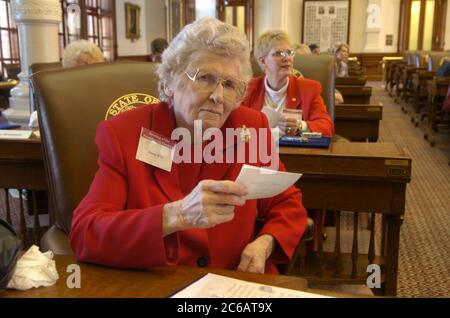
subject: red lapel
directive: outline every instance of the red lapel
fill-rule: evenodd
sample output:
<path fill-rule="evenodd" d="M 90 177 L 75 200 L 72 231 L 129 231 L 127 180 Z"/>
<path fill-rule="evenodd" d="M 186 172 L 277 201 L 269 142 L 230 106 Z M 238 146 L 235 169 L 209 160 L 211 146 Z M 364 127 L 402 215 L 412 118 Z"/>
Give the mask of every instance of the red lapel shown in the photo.
<path fill-rule="evenodd" d="M 289 79 L 286 101 L 286 107 L 292 109 L 300 109 L 302 108 L 301 97 L 299 91 L 297 87 L 297 78 L 293 76 L 290 76 Z"/>
<path fill-rule="evenodd" d="M 223 137 L 223 143 L 218 143 L 215 149 L 220 152 L 223 159 L 223 163 L 203 163 L 201 169 L 198 181 L 205 179 L 222 180 L 226 175 L 229 169 L 234 163 L 226 163 L 226 150 L 225 146 L 226 140 L 226 128 L 233 128 L 233 113 L 232 113 L 221 128 L 221 130 Z M 171 201 L 175 201 L 184 197 L 181 190 L 177 163 L 173 163 L 171 173 L 154 167 L 150 167 L 153 171 L 154 176 L 161 189 Z M 150 115 L 152 119 L 151 124 L 151 130 L 170 139 L 172 132 L 175 127 L 175 121 L 172 109 L 171 109 L 165 104 L 159 104 L 154 107 Z M 237 145 L 242 146 L 242 142 L 238 136 L 227 148 L 234 148 L 234 153 L 237 154 Z"/>
<path fill-rule="evenodd" d="M 155 167 L 148 167 L 153 170 L 153 174 L 160 187 L 160 188 L 171 201 L 175 201 L 179 200 L 183 197 L 179 183 L 178 169 L 176 164 L 172 164 L 171 173 Z M 151 119 L 151 130 L 159 134 L 164 136 L 170 140 L 172 131 L 175 127 L 175 121 L 173 112 L 166 103 L 162 103 L 154 106 L 150 115 Z"/>

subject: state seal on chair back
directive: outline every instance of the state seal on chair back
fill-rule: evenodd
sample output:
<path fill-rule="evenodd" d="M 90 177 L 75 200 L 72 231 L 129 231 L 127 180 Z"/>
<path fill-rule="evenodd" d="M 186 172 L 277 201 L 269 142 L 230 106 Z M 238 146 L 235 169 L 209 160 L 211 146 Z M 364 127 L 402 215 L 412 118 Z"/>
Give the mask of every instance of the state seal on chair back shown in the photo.
<path fill-rule="evenodd" d="M 55 226 L 44 235 L 41 244 L 43 249 L 50 249 L 57 254 L 72 254 L 66 237 L 70 230 L 73 211 L 86 193 L 97 169 L 97 151 L 94 140 L 97 126 L 101 121 L 141 104 L 157 102 L 157 86 L 158 82 L 154 64 L 146 62 L 121 62 L 117 63 L 102 63 L 67 69 L 56 70 L 37 73 L 32 79 L 38 103 L 39 122 L 43 146 L 50 197 L 51 207 L 55 222 Z"/>

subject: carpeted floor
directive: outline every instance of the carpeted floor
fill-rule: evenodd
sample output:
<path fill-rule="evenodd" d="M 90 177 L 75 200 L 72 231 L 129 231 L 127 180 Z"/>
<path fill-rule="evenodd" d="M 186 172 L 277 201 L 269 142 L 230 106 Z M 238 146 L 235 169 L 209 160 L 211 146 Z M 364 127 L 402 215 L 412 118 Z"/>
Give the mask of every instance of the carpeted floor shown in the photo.
<path fill-rule="evenodd" d="M 405 218 L 401 230 L 398 288 L 398 297 L 450 297 L 450 167 L 447 160 L 450 155 L 450 132 L 442 130 L 436 140 L 436 147 L 432 148 L 423 137 L 425 124 L 423 123 L 417 128 L 413 126 L 408 115 L 402 113 L 400 109 L 382 88 L 378 82 L 372 82 L 367 84 L 373 87 L 372 103 L 382 102 L 384 107 L 380 130 L 380 142 L 392 142 L 402 149 L 406 149 L 412 158 L 413 169 L 411 182 L 407 187 L 406 209 Z M 4 201 L 4 194 L 1 190 L 0 197 L 0 218 L 5 218 Z M 342 251 L 351 249 L 351 235 L 347 235 L 348 239 L 342 241 Z M 364 232 L 365 222 L 362 218 L 360 222 L 360 231 Z M 18 226 L 17 211 L 13 216 L 13 223 Z M 342 231 L 351 230 L 351 226 L 347 229 L 346 222 L 342 223 Z M 13 200 L 14 210 L 18 210 L 17 200 Z M 27 217 L 28 226 L 31 227 L 31 218 Z M 360 235 L 361 239 L 367 241 L 367 237 Z M 349 217 L 347 224 L 352 224 Z M 327 244 L 332 244 L 330 239 Z M 367 245 L 363 243 L 359 247 Z"/>
<path fill-rule="evenodd" d="M 435 148 L 431 147 L 423 137 L 425 129 L 425 122 L 417 128 L 411 123 L 410 116 L 401 112 L 400 108 L 377 83 L 369 83 L 373 88 L 373 102 L 381 101 L 384 107 L 380 130 L 380 142 L 392 142 L 402 149 L 408 151 L 412 159 L 412 182 L 407 186 L 406 209 L 404 221 L 401 229 L 398 286 L 398 297 L 450 297 L 450 167 L 448 163 L 448 149 L 450 145 L 450 134 L 444 130 L 440 132 Z"/>

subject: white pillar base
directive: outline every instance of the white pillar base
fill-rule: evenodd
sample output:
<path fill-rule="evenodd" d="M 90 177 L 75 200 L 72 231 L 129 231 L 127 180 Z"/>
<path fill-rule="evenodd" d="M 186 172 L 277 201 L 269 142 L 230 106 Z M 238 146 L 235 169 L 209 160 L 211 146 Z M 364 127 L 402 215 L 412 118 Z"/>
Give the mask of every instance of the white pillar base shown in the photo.
<path fill-rule="evenodd" d="M 10 98 L 9 102 L 11 107 L 7 109 L 2 112 L 2 113 L 7 120 L 11 123 L 24 124 L 28 124 L 30 116 L 29 103 L 29 98 L 13 97 L 15 98 Z"/>

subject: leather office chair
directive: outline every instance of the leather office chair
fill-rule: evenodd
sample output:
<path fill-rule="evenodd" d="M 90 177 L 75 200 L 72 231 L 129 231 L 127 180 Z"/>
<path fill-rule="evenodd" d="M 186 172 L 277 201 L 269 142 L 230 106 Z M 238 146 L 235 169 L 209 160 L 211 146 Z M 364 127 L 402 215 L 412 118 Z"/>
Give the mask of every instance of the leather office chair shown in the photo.
<path fill-rule="evenodd" d="M 157 79 L 155 73 L 155 65 L 147 62 L 120 62 L 118 63 L 102 63 L 73 68 L 38 72 L 32 79 L 38 102 L 39 123 L 44 153 L 51 205 L 55 223 L 44 235 L 41 240 L 41 246 L 43 250 L 51 250 L 56 254 L 73 254 L 66 236 L 70 230 L 73 211 L 87 192 L 90 184 L 97 169 L 97 151 L 94 141 L 97 125 L 110 114 L 117 114 L 120 105 L 128 106 L 132 98 L 121 98 L 130 94 L 137 97 L 137 93 L 157 96 Z M 140 100 L 140 104 L 152 102 L 149 96 L 144 102 Z M 135 102 L 132 106 L 139 106 Z"/>
<path fill-rule="evenodd" d="M 44 71 L 46 71 L 54 69 L 58 69 L 62 68 L 62 63 L 60 62 L 52 62 L 50 63 L 35 63 L 29 66 L 29 70 L 30 88 L 29 92 L 30 100 L 30 109 L 31 111 L 35 111 L 37 102 L 32 83 L 32 77 L 39 72 Z"/>
<path fill-rule="evenodd" d="M 321 83 L 322 87 L 322 97 L 327 107 L 327 110 L 332 120 L 334 120 L 335 97 L 334 93 L 335 85 L 335 69 L 334 57 L 329 55 L 296 55 L 294 59 L 294 68 L 302 73 L 305 78 L 315 80 Z"/>
<path fill-rule="evenodd" d="M 435 72 L 439 69 L 442 59 L 446 57 L 449 59 L 450 59 L 450 53 L 448 52 L 430 52 L 428 62 L 428 71 L 432 71 Z"/>

